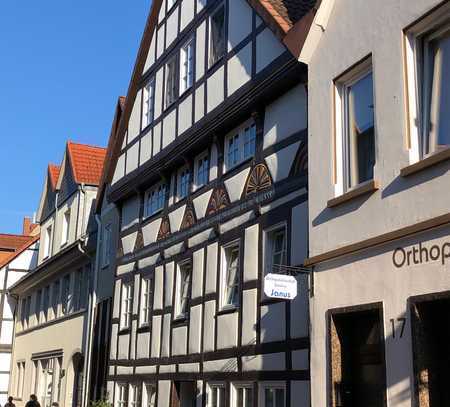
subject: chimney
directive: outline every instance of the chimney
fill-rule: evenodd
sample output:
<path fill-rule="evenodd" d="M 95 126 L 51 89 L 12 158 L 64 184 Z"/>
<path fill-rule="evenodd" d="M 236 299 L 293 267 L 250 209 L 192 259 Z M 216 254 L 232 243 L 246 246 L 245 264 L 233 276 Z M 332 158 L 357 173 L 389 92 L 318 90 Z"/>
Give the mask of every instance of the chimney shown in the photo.
<path fill-rule="evenodd" d="M 28 236 L 29 236 L 31 231 L 31 227 L 32 223 L 31 218 L 27 217 L 24 217 L 23 224 L 23 235 Z"/>

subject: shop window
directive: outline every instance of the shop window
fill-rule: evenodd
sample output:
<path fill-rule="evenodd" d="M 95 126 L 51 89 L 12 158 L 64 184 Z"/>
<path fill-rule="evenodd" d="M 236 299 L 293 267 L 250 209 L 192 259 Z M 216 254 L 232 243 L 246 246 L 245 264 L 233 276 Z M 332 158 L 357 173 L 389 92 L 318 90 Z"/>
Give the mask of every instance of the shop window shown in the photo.
<path fill-rule="evenodd" d="M 416 398 L 418 401 L 418 407 L 441 407 L 450 405 L 450 388 L 448 384 L 450 379 L 449 369 L 450 363 L 450 350 L 448 345 L 450 342 L 450 327 L 447 322 L 450 311 L 450 298 L 419 302 L 412 305 L 411 313 L 412 317 L 413 353 Z"/>
<path fill-rule="evenodd" d="M 331 361 L 330 371 L 332 376 L 331 388 L 332 407 L 351 407 L 355 406 L 380 407 L 385 407 L 386 388 L 384 348 L 382 322 L 380 315 L 380 308 L 367 310 L 333 314 L 330 325 Z"/>
<path fill-rule="evenodd" d="M 336 89 L 336 149 L 338 182 L 342 184 L 342 193 L 360 184 L 373 179 L 375 163 L 375 145 L 374 106 L 372 62 L 369 58 L 335 81 Z"/>

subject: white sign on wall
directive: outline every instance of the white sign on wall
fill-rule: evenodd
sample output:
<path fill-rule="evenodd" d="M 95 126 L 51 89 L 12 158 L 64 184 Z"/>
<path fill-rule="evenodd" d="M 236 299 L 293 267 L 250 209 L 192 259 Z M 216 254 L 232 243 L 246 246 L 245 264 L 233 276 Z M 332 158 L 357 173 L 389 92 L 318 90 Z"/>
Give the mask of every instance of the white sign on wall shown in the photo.
<path fill-rule="evenodd" d="M 292 300 L 296 298 L 297 294 L 297 281 L 295 277 L 286 275 L 278 274 L 269 274 L 265 276 L 264 285 L 264 291 L 267 296 L 271 298 L 286 299 Z"/>

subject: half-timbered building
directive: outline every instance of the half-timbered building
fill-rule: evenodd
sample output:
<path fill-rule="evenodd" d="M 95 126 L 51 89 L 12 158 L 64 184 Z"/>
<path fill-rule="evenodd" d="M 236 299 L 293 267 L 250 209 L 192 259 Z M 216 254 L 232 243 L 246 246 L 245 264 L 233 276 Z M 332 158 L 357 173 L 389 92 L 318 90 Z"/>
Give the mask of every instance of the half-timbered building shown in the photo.
<path fill-rule="evenodd" d="M 134 70 L 112 152 L 113 172 L 107 197 L 120 211 L 120 235 L 117 254 L 108 379 L 109 397 L 116 407 L 141 405 L 162 407 L 189 406 L 309 406 L 308 281 L 299 275 L 299 295 L 294 301 L 274 300 L 264 294 L 263 277 L 270 272 L 284 272 L 287 265 L 300 266 L 307 255 L 307 116 L 306 67 L 297 61 L 299 43 L 292 40 L 291 31 L 297 40 L 310 24 L 316 1 L 258 0 L 155 0 L 152 5 Z"/>

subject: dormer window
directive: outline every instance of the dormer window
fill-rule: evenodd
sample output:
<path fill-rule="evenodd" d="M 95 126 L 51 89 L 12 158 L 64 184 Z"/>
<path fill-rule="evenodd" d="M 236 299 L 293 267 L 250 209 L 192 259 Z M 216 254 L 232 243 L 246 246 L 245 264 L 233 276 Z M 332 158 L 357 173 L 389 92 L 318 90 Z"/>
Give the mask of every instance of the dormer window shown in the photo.
<path fill-rule="evenodd" d="M 209 66 L 212 66 L 218 61 L 222 58 L 225 53 L 225 8 L 223 4 L 217 8 L 210 18 L 210 36 L 209 43 L 210 41 L 209 53 L 210 51 L 209 60 Z"/>
<path fill-rule="evenodd" d="M 145 195 L 145 203 L 144 216 L 147 217 L 151 216 L 157 213 L 163 209 L 165 204 L 166 198 L 166 184 L 160 183 L 147 191 Z"/>

